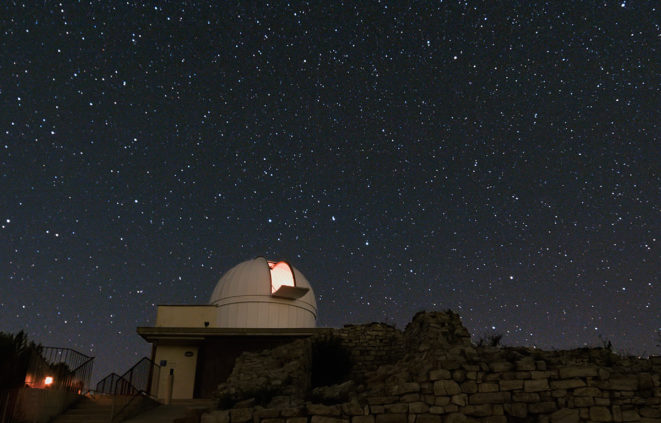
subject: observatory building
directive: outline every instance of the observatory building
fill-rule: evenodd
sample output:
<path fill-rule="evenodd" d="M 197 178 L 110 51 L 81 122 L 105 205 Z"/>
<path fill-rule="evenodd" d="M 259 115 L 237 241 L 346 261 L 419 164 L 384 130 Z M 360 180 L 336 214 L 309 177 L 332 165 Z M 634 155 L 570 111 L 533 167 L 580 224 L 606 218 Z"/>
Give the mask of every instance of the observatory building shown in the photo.
<path fill-rule="evenodd" d="M 209 398 L 212 393 L 231 373 L 236 358 L 244 351 L 258 351 L 312 335 L 316 327 L 317 307 L 314 293 L 309 283 L 300 271 L 285 261 L 272 261 L 260 257 L 238 264 L 222 276 L 212 293 L 208 305 L 158 305 L 155 326 L 151 327 L 138 327 L 137 332 L 152 345 L 152 360 L 160 366 L 160 374 L 154 382 L 158 399 L 165 399 L 172 385 L 172 399 Z"/>

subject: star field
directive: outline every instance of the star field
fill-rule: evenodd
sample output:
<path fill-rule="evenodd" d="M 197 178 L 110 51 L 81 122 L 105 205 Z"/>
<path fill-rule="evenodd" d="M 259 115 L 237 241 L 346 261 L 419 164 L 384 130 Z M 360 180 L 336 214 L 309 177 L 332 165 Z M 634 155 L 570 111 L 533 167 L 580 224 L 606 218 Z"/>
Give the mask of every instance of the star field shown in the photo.
<path fill-rule="evenodd" d="M 237 263 L 257 255 L 288 259 L 308 277 L 317 295 L 321 327 L 383 320 L 402 328 L 419 309 L 457 310 L 474 338 L 501 333 L 505 344 L 560 348 L 596 345 L 609 339 L 617 351 L 638 354 L 660 353 L 656 333 L 661 330 L 661 190 L 659 132 L 659 19 L 653 2 L 406 2 L 251 3 L 94 1 L 40 3 L 7 1 L 0 5 L 0 220 L 0 331 L 26 330 L 30 338 L 45 345 L 67 346 L 96 357 L 94 381 L 112 371 L 121 373 L 150 351 L 134 327 L 152 325 L 158 303 L 205 303 L 221 275 Z"/>

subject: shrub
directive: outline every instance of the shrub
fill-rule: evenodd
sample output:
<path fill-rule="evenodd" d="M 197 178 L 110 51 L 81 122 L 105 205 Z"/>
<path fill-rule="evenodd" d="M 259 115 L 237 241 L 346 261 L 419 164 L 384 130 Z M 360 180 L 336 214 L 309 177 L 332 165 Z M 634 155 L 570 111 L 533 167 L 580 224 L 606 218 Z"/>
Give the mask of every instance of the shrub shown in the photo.
<path fill-rule="evenodd" d="M 21 330 L 18 334 L 14 335 L 0 332 L 0 390 L 20 387 L 24 383 L 26 374 L 33 354 L 40 354 L 41 347 L 32 341 L 28 342 L 26 334 Z"/>
<path fill-rule="evenodd" d="M 503 334 L 496 334 L 492 335 L 487 335 L 480 338 L 477 343 L 477 347 L 489 346 L 492 347 L 497 347 L 502 345 L 501 343 L 503 336 Z"/>

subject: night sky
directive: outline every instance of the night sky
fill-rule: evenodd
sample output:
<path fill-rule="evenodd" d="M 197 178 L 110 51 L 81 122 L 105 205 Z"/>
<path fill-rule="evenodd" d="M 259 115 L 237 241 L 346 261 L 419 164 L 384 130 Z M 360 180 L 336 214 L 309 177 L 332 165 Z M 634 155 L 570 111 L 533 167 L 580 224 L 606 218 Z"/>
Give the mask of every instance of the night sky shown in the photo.
<path fill-rule="evenodd" d="M 657 333 L 661 328 L 661 191 L 659 15 L 652 1 L 590 2 L 473 1 L 275 3 L 92 1 L 49 2 L 0 2 L 0 332 L 26 331 L 30 338 L 45 345 L 69 347 L 96 357 L 94 382 L 111 371 L 122 373 L 151 349 L 134 328 L 153 324 L 157 304 L 205 304 L 221 274 L 240 262 L 256 256 L 288 260 L 309 279 L 317 296 L 321 327 L 383 320 L 402 329 L 417 311 L 454 309 L 475 338 L 504 333 L 503 344 L 565 349 L 611 341 L 616 351 L 634 354 L 661 353 Z"/>

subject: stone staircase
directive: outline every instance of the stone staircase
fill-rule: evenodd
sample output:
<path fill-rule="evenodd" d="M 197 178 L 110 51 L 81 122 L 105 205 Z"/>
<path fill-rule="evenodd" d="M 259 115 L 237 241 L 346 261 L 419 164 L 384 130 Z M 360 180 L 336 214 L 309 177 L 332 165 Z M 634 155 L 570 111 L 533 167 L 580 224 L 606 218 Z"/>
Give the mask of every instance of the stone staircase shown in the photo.
<path fill-rule="evenodd" d="M 173 400 L 172 403 L 167 405 L 163 404 L 129 419 L 126 420 L 122 423 L 173 423 L 187 421 L 198 421 L 203 412 L 210 408 L 215 408 L 217 401 L 206 399 L 191 399 L 187 400 Z"/>
<path fill-rule="evenodd" d="M 52 423 L 109 423 L 111 419 L 113 398 L 105 395 L 94 398 L 84 398 L 72 407 L 54 419 Z"/>
<path fill-rule="evenodd" d="M 184 420 L 188 417 L 197 416 L 197 420 L 202 412 L 210 408 L 214 408 L 216 401 L 205 399 L 193 399 L 189 400 L 173 400 L 171 404 L 167 405 L 162 405 L 146 411 L 126 420 L 125 423 L 167 423 Z M 52 423 L 111 423 L 111 417 L 113 400 L 111 396 L 98 396 L 94 398 L 84 398 L 75 405 L 53 420 Z"/>

